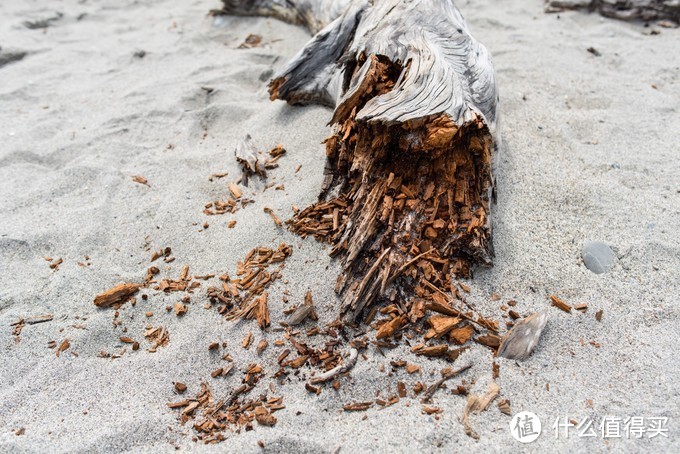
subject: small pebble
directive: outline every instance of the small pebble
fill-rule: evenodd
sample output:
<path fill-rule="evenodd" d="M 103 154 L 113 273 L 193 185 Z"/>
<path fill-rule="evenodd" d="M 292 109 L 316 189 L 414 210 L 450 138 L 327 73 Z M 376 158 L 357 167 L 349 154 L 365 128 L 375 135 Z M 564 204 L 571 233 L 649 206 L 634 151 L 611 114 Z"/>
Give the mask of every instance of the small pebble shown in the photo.
<path fill-rule="evenodd" d="M 610 247 L 605 243 L 598 241 L 587 241 L 583 246 L 581 255 L 584 263 L 588 269 L 597 274 L 601 274 L 610 270 L 615 264 L 617 257 Z"/>

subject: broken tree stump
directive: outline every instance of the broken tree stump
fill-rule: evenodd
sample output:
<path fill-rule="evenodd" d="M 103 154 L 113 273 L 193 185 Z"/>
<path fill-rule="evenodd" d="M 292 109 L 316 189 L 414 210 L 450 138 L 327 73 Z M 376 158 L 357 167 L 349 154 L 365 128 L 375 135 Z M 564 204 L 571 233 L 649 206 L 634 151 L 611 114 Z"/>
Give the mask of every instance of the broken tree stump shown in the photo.
<path fill-rule="evenodd" d="M 659 20 L 670 20 L 680 25 L 680 2 L 676 0 L 545 0 L 545 12 L 560 12 L 566 10 L 579 10 L 598 11 L 602 16 L 624 20 L 640 20 L 644 21 Z"/>
<path fill-rule="evenodd" d="M 472 265 L 492 263 L 490 201 L 494 183 L 492 175 L 492 152 L 497 144 L 496 135 L 498 97 L 491 57 L 486 48 L 472 37 L 462 16 L 451 0 L 347 0 L 345 10 L 324 28 L 269 82 L 270 97 L 294 104 L 318 103 L 333 107 L 332 134 L 326 141 L 326 178 L 318 203 L 299 212 L 289 223 L 292 230 L 304 236 L 311 234 L 332 244 L 331 255 L 341 258 L 344 268 L 335 289 L 343 298 L 343 314 L 354 321 L 380 297 L 397 303 L 404 314 L 415 304 L 431 303 L 448 305 L 452 276 L 470 276 Z M 224 0 L 226 13 L 272 15 L 290 22 L 306 24 L 311 31 L 329 20 L 330 7 L 320 8 L 318 4 L 338 6 L 342 1 L 320 2 L 299 1 L 255 0 L 240 2 Z M 325 14 L 313 16 L 319 8 Z"/>

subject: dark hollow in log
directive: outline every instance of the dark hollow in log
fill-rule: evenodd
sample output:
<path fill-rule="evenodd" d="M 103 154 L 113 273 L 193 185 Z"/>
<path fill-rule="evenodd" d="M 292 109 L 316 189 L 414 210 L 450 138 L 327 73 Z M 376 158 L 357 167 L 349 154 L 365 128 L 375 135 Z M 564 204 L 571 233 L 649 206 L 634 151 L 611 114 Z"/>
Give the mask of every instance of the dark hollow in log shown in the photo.
<path fill-rule="evenodd" d="M 300 212 L 289 222 L 292 230 L 304 236 L 311 235 L 332 245 L 331 255 L 341 258 L 344 268 L 335 289 L 343 298 L 343 314 L 354 320 L 381 297 L 396 303 L 407 313 L 414 304 L 428 303 L 450 293 L 452 276 L 469 276 L 474 264 L 491 264 L 493 254 L 491 241 L 490 200 L 493 187 L 492 163 L 497 115 L 497 90 L 489 51 L 472 37 L 462 16 L 451 0 L 353 0 L 339 17 L 319 32 L 270 82 L 270 97 L 294 104 L 317 103 L 333 106 L 332 135 L 325 141 L 327 154 L 326 179 L 318 203 Z M 296 10 L 295 2 L 287 2 L 297 13 L 275 14 L 290 21 L 309 10 L 308 2 L 300 2 L 302 10 Z M 279 1 L 269 1 L 270 11 L 278 11 Z M 231 0 L 225 0 L 225 8 L 230 11 Z M 265 2 L 254 1 L 260 10 Z"/>
<path fill-rule="evenodd" d="M 625 20 L 640 20 L 644 21 L 659 20 L 670 20 L 680 25 L 680 1 L 676 0 L 545 0 L 545 8 L 546 12 L 559 12 L 571 9 L 575 10 L 580 9 L 591 11 L 598 11 L 602 16 Z"/>

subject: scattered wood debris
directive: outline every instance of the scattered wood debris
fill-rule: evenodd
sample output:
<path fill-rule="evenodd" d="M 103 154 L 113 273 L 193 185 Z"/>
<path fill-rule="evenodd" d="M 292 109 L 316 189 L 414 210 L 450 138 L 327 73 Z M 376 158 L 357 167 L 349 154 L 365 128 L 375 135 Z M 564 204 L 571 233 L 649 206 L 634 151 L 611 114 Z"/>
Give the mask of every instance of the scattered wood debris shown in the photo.
<path fill-rule="evenodd" d="M 244 261 L 239 261 L 237 265 L 237 279 L 232 279 L 226 274 L 219 277 L 223 281 L 222 288 L 210 287 L 207 291 L 213 305 L 219 303 L 218 312 L 225 315 L 228 320 L 245 319 L 256 319 L 261 329 L 266 328 L 270 323 L 266 289 L 281 276 L 280 273 L 284 266 L 284 261 L 292 252 L 292 248 L 282 242 L 276 250 L 263 247 L 255 248 L 248 253 Z M 268 272 L 269 267 L 279 264 L 273 272 Z"/>
<path fill-rule="evenodd" d="M 162 326 L 157 327 L 148 327 L 144 333 L 144 335 L 147 339 L 152 345 L 148 352 L 152 353 L 156 352 L 159 347 L 162 347 L 167 345 L 169 341 L 169 333 L 167 329 Z"/>
<path fill-rule="evenodd" d="M 595 315 L 595 319 L 599 322 L 601 322 L 603 314 L 603 310 L 598 310 Z"/>
<path fill-rule="evenodd" d="M 275 412 L 285 408 L 283 404 L 283 397 L 268 397 L 266 393 L 255 399 L 248 399 L 247 396 L 255 386 L 247 382 L 248 378 L 244 378 L 244 383 L 232 391 L 226 399 L 215 400 L 211 388 L 205 383 L 201 383 L 201 389 L 195 398 L 191 398 L 176 402 L 167 403 L 168 407 L 179 411 L 179 421 L 183 423 L 194 420 L 193 427 L 197 432 L 196 438 L 207 444 L 217 443 L 226 439 L 223 431 L 228 430 L 234 430 L 238 431 L 243 427 L 246 431 L 252 430 L 254 422 L 266 426 L 274 426 L 278 419 L 274 416 Z"/>

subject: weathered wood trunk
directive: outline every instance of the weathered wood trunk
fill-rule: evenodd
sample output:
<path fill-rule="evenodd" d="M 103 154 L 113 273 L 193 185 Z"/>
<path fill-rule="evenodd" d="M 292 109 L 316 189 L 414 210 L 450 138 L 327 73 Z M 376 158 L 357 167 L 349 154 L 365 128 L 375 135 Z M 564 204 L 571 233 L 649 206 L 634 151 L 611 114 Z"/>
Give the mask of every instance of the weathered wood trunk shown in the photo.
<path fill-rule="evenodd" d="M 545 0 L 545 6 L 546 12 L 558 12 L 570 9 L 586 9 L 590 11 L 597 11 L 604 16 L 624 20 L 641 20 L 645 21 L 656 20 L 671 20 L 677 24 L 680 23 L 680 1 L 676 0 Z"/>
<path fill-rule="evenodd" d="M 464 19 L 451 0 L 355 0 L 348 3 L 343 13 L 319 32 L 273 79 L 269 88 L 272 99 L 282 99 L 294 104 L 317 103 L 333 106 L 332 134 L 326 141 L 327 177 L 318 203 L 298 213 L 289 223 L 295 232 L 331 242 L 331 254 L 342 259 L 345 268 L 336 288 L 343 299 L 343 313 L 355 320 L 380 297 L 394 302 L 405 315 L 451 294 L 451 276 L 468 276 L 474 264 L 492 264 L 490 201 L 494 182 L 491 171 L 492 152 L 496 143 L 497 93 L 490 53 L 471 36 Z M 291 11 L 282 12 L 279 0 L 246 2 L 238 6 L 240 12 L 249 11 L 279 17 L 294 23 L 319 24 L 298 18 L 308 16 L 311 1 L 285 1 Z M 225 0 L 226 12 L 234 12 L 233 1 Z"/>
<path fill-rule="evenodd" d="M 312 34 L 316 33 L 342 14 L 351 0 L 223 0 L 223 12 L 232 15 L 273 17 L 292 24 L 305 26 Z"/>

